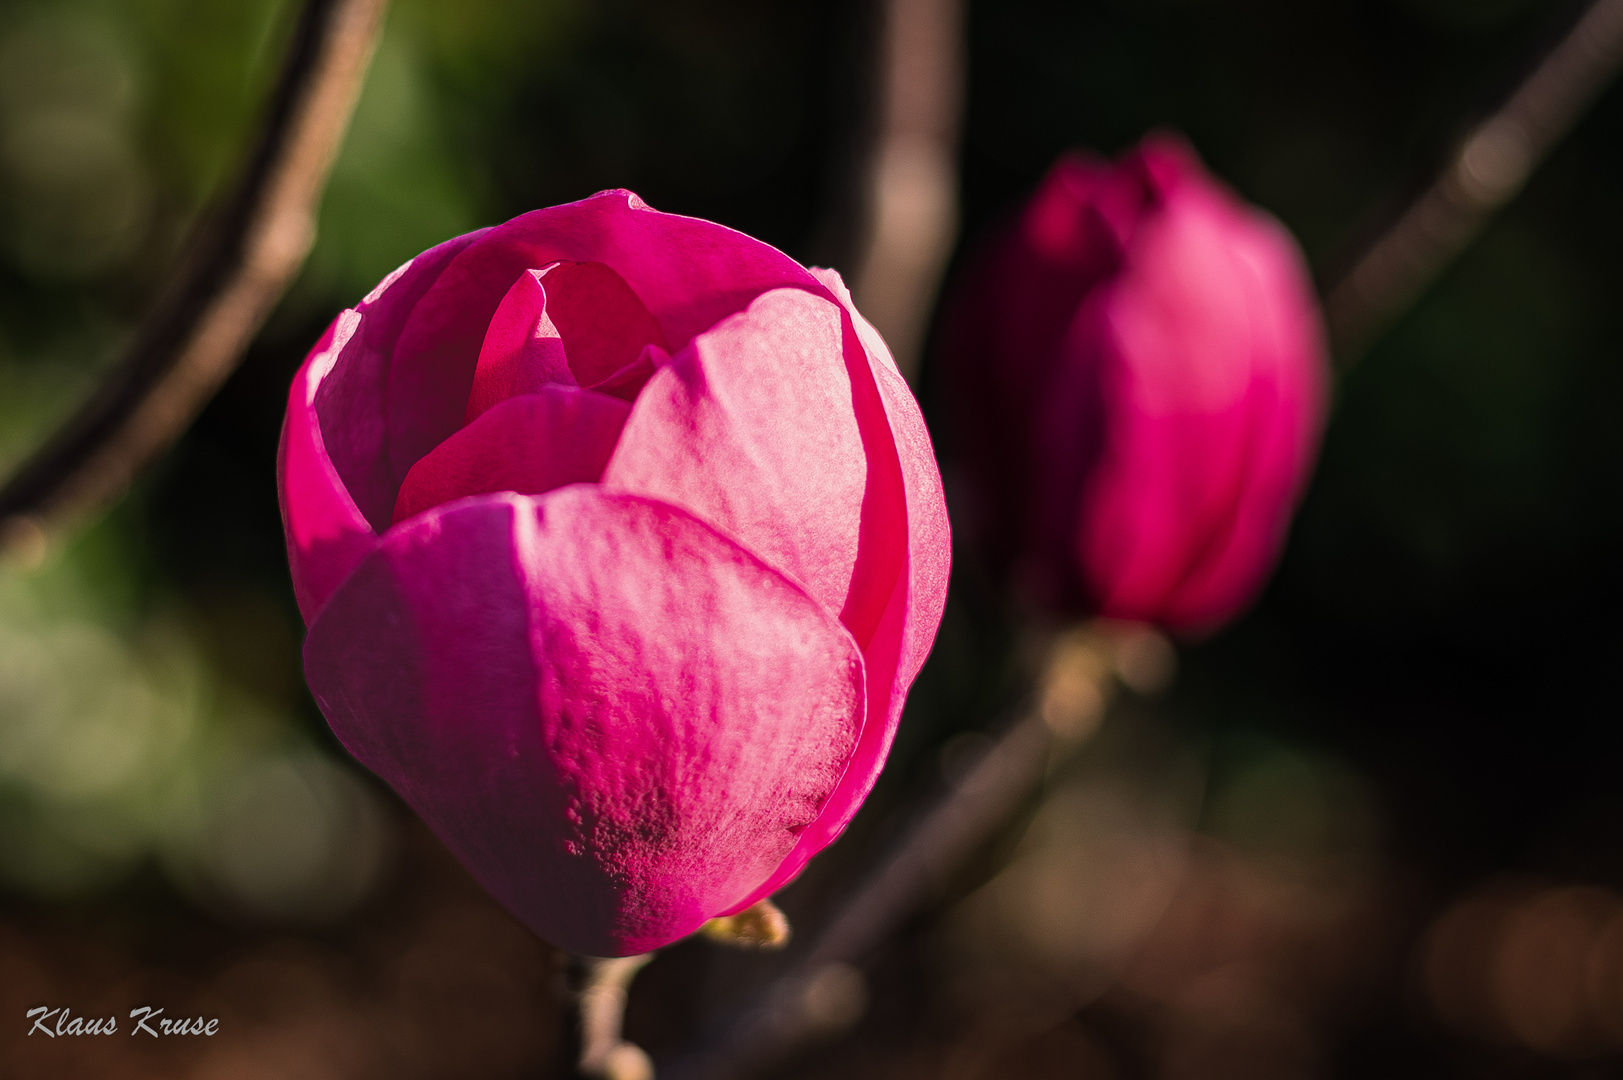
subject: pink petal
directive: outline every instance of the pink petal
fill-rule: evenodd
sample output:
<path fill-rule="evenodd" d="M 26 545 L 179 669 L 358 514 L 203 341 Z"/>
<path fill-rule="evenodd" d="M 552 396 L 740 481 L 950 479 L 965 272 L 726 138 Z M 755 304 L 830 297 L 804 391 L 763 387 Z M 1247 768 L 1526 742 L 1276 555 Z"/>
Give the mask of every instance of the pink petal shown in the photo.
<path fill-rule="evenodd" d="M 951 531 L 940 473 L 929 433 L 918 404 L 899 373 L 876 366 L 874 372 L 900 460 L 908 519 L 906 571 L 880 625 L 899 620 L 899 652 L 890 705 L 895 719 L 899 720 L 903 697 L 926 660 L 945 609 L 951 565 Z"/>
<path fill-rule="evenodd" d="M 563 338 L 572 371 L 581 386 L 595 386 L 634 364 L 650 344 L 664 350 L 665 342 L 661 328 L 623 278 L 611 268 L 599 262 L 562 262 L 549 271 L 544 282 L 549 298 L 549 310 Z"/>
<path fill-rule="evenodd" d="M 1160 619 L 1171 596 L 1229 510 L 1247 458 L 1246 392 L 1253 376 L 1244 296 L 1234 277 L 1225 230 L 1215 221 L 1180 204 L 1140 228 L 1140 243 L 1123 275 L 1096 296 L 1078 323 L 1079 348 L 1100 348 L 1106 423 L 1104 452 L 1088 479 L 1077 538 L 1085 576 L 1102 614 L 1125 618 Z"/>
<path fill-rule="evenodd" d="M 1208 548 L 1203 559 L 1188 572 L 1166 614 L 1168 626 L 1204 633 L 1229 619 L 1256 595 L 1283 546 L 1291 515 L 1310 476 L 1327 408 L 1329 379 L 1323 333 L 1306 266 L 1289 235 L 1270 219 L 1256 218 L 1250 231 L 1234 238 L 1237 277 L 1247 285 L 1256 370 L 1249 396 L 1250 455 L 1226 530 Z"/>
<path fill-rule="evenodd" d="M 314 407 L 330 459 L 348 494 L 373 529 L 380 532 L 388 527 L 403 469 L 396 473 L 390 466 L 387 450 L 398 433 L 390 430 L 386 417 L 385 396 L 400 337 L 420 300 L 460 252 L 478 240 L 482 233 L 473 233 L 451 240 L 416 257 L 385 281 L 357 307 L 362 321 L 337 357 L 328 364 L 329 371 L 317 380 Z M 445 434 L 461 425 L 462 404 L 467 396 L 465 388 L 455 401 L 457 421 Z M 423 450 L 442 440 L 443 434 Z"/>
<path fill-rule="evenodd" d="M 551 384 L 598 387 L 611 382 L 614 394 L 630 401 L 653 370 L 650 349 L 664 355 L 662 331 L 618 273 L 600 263 L 559 261 L 538 270 L 525 270 L 509 290 L 491 320 L 480 351 L 465 412 L 469 422 L 497 401 Z"/>
<path fill-rule="evenodd" d="M 928 431 L 916 402 L 876 331 L 858 314 L 838 273 L 820 270 L 814 272 L 845 309 L 863 347 L 885 411 L 902 480 L 906 509 L 906 560 L 864 653 L 868 682 L 868 720 L 838 788 L 774 874 L 737 907 L 742 908 L 777 890 L 799 873 L 808 860 L 841 834 L 876 783 L 895 737 L 907 693 L 930 650 L 945 606 L 950 570 L 951 534 L 941 481 Z"/>
<path fill-rule="evenodd" d="M 654 375 L 638 398 L 602 481 L 608 488 L 643 493 L 681 505 L 722 528 L 806 585 L 865 648 L 887 603 L 905 555 L 906 505 L 891 435 L 865 352 L 857 343 L 845 350 L 846 321 L 838 304 L 799 289 L 781 289 L 760 296 L 747 309 L 702 334 Z"/>
<path fill-rule="evenodd" d="M 650 344 L 644 347 L 636 359 L 598 382 L 591 385 L 590 389 L 614 396 L 628 402 L 635 400 L 649 379 L 658 368 L 669 362 L 669 354 L 658 345 Z"/>
<path fill-rule="evenodd" d="M 1289 303 L 1298 307 L 1288 343 L 1270 343 L 1271 299 L 1243 250 L 1254 251 L 1261 226 L 1213 186 L 1185 178 L 1158 215 L 1141 225 L 1122 276 L 1092 298 L 1079 319 L 1070 346 L 1077 369 L 1099 362 L 1106 417 L 1105 447 L 1083 497 L 1077 543 L 1085 575 L 1103 614 L 1159 620 L 1179 630 L 1212 625 L 1236 612 L 1271 564 L 1308 465 L 1317 424 L 1315 398 L 1322 358 L 1303 277 Z M 1265 257 L 1301 275 L 1299 260 L 1270 233 Z M 1289 407 L 1275 408 L 1283 387 L 1274 385 L 1281 366 L 1296 369 Z M 1184 599 L 1188 581 L 1201 577 L 1204 600 Z M 1283 422 L 1285 441 L 1275 445 L 1275 424 Z M 1236 547 L 1236 526 L 1244 521 L 1243 541 Z"/>
<path fill-rule="evenodd" d="M 353 310 L 342 313 L 308 355 L 292 383 L 278 457 L 279 494 L 296 596 L 303 616 L 308 622 L 390 522 L 386 511 L 377 514 L 377 500 L 387 498 L 391 507 L 396 485 L 383 467 L 386 428 L 377 408 L 393 342 L 412 307 L 455 254 L 478 237 L 477 232 L 427 251 L 391 273 Z"/>
<path fill-rule="evenodd" d="M 813 271 L 845 309 L 863 346 L 884 409 L 901 473 L 907 513 L 907 570 L 886 608 L 888 612 L 898 596 L 906 596 L 907 625 L 894 696 L 899 717 L 900 701 L 928 655 L 945 606 L 951 562 L 951 533 L 940 473 L 932 441 L 917 400 L 901 376 L 881 336 L 857 310 L 839 274 L 831 269 Z"/>
<path fill-rule="evenodd" d="M 773 871 L 835 787 L 863 720 L 863 662 L 848 634 L 799 587 L 708 526 L 668 503 L 575 485 L 536 497 L 494 495 L 440 507 L 401 523 L 343 585 L 312 627 L 304 650 L 310 685 L 335 732 L 355 755 L 397 789 L 496 897 L 550 942 L 587 955 L 623 955 L 660 947 L 735 905 Z"/>
<path fill-rule="evenodd" d="M 385 409 L 390 435 L 381 469 L 394 478 L 385 515 L 393 508 L 393 494 L 411 465 L 462 425 L 485 329 L 503 297 L 522 272 L 561 260 L 602 263 L 621 276 L 661 330 L 663 347 L 678 352 L 693 336 L 747 306 L 760 292 L 787 285 L 820 290 L 808 271 L 766 244 L 711 222 L 656 212 L 627 191 L 611 191 L 571 204 L 534 211 L 481 234 L 455 260 L 418 305 L 392 356 Z M 556 323 L 567 339 L 569 327 Z"/>
<path fill-rule="evenodd" d="M 499 401 L 416 463 L 403 481 L 394 513 L 396 523 L 429 508 L 465 496 L 502 491 L 536 495 L 573 482 L 597 482 L 613 450 L 630 408 L 626 402 L 600 393 L 552 385 L 531 393 Z"/>
<path fill-rule="evenodd" d="M 555 385 L 570 387 L 579 385 L 569 366 L 561 336 L 547 311 L 548 297 L 542 278 L 558 264 L 546 268 L 522 272 L 501 301 L 486 328 L 464 412 L 464 423 L 470 423 L 498 402 L 519 394 L 527 394 Z"/>
<path fill-rule="evenodd" d="M 281 435 L 278 456 L 278 489 L 295 595 L 307 624 L 341 582 L 376 544 L 376 535 L 360 512 L 329 457 L 315 405 L 323 379 L 354 336 L 364 317 L 356 311 L 345 311 L 334 320 L 295 376 Z"/>
<path fill-rule="evenodd" d="M 856 335 L 871 363 L 899 373 L 895 360 L 879 332 L 856 308 L 850 292 L 839 273 L 831 268 L 811 267 L 810 273 L 835 301 L 841 305 L 854 328 Z"/>

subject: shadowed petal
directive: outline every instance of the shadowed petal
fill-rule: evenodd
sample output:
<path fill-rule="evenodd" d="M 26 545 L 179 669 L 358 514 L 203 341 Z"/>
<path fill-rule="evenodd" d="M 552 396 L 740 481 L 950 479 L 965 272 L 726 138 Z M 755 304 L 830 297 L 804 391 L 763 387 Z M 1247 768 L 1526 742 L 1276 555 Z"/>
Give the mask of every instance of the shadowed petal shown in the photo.
<path fill-rule="evenodd" d="M 329 456 L 315 404 L 322 381 L 354 335 L 363 318 L 354 310 L 342 313 L 325 332 L 294 379 L 280 440 L 278 456 L 278 491 L 295 594 L 301 613 L 307 623 L 343 580 L 376 544 L 377 536 L 356 505 Z"/>
<path fill-rule="evenodd" d="M 657 365 L 654 356 L 664 356 L 662 331 L 620 275 L 601 263 L 560 261 L 521 273 L 492 316 L 480 351 L 464 415 L 469 422 L 501 399 L 556 384 L 599 388 L 630 401 Z"/>
<path fill-rule="evenodd" d="M 630 406 L 605 394 L 553 385 L 497 403 L 416 463 L 403 482 L 393 516 L 397 522 L 436 505 L 466 496 L 502 491 L 536 495 L 572 482 L 597 482 L 614 448 Z"/>
<path fill-rule="evenodd" d="M 549 271 L 543 283 L 547 291 L 549 309 L 563 339 L 572 372 L 582 386 L 595 386 L 634 364 L 649 345 L 665 349 L 663 331 L 621 275 L 601 262 L 562 262 Z"/>
<path fill-rule="evenodd" d="M 391 419 L 383 405 L 399 339 L 418 303 L 456 256 L 483 235 L 476 232 L 449 241 L 421 254 L 386 278 L 356 309 L 363 317 L 339 355 L 327 364 L 328 373 L 318 379 L 313 404 L 332 464 L 360 512 L 377 532 L 387 529 L 403 470 L 394 473 L 390 465 L 391 440 L 421 429 L 426 403 L 408 404 Z M 459 427 L 464 392 L 456 401 Z M 442 434 L 424 449 L 443 439 Z"/>
<path fill-rule="evenodd" d="M 819 603 L 756 556 L 678 507 L 576 484 L 536 497 L 493 495 L 430 510 L 392 529 L 316 619 L 304 649 L 310 686 L 335 732 L 351 751 L 403 795 L 492 893 L 550 942 L 588 955 L 624 955 L 664 945 L 737 904 L 777 867 L 838 782 L 863 721 L 863 663 L 850 637 Z"/>

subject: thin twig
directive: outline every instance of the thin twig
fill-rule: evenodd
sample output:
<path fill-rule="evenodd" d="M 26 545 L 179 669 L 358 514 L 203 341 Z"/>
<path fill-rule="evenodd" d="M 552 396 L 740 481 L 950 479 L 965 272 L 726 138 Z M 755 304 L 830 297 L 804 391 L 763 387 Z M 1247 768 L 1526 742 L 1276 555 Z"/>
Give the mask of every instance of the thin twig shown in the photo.
<path fill-rule="evenodd" d="M 1586 106 L 1607 86 L 1623 63 L 1623 0 L 1595 0 L 1561 41 L 1549 51 L 1501 107 L 1470 130 L 1439 175 L 1326 289 L 1326 315 L 1332 336 L 1345 362 L 1390 322 L 1467 246 L 1492 216 L 1520 191 L 1536 166 L 1576 122 Z"/>
<path fill-rule="evenodd" d="M 883 0 L 884 26 L 876 91 L 881 95 L 880 121 L 866 176 L 867 239 L 852 277 L 853 295 L 859 307 L 885 338 L 904 376 L 915 379 L 927 322 L 958 229 L 957 151 L 964 90 L 964 0 Z"/>
<path fill-rule="evenodd" d="M 798 962 L 764 991 L 755 1005 L 724 1024 L 709 1044 L 664 1072 L 672 1080 L 745 1077 L 757 1073 L 804 1044 L 853 1022 L 860 1014 L 863 985 L 858 967 L 934 893 L 944 887 L 967 860 L 1008 822 L 1057 759 L 1081 746 L 1097 728 L 1120 681 L 1144 692 L 1159 689 L 1170 676 L 1172 649 L 1163 637 L 1146 626 L 1096 621 L 1060 637 L 1049 652 L 1033 706 L 1009 724 L 973 766 L 905 833 L 876 871 L 847 898 Z"/>
<path fill-rule="evenodd" d="M 388 0 L 308 0 L 296 25 L 283 68 L 258 135 L 234 183 L 198 221 L 171 276 L 116 367 L 89 400 L 0 488 L 0 544 L 39 546 L 45 528 L 88 517 L 117 499 L 141 470 L 179 436 L 225 380 L 311 250 L 319 204 L 382 27 Z"/>

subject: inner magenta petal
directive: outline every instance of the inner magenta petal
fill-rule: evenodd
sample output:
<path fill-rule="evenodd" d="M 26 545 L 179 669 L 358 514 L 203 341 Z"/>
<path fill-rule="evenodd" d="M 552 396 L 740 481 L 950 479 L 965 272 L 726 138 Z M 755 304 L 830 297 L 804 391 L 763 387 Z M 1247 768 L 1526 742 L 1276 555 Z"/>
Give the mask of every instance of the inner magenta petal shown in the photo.
<path fill-rule="evenodd" d="M 668 356 L 660 327 L 622 277 L 603 263 L 558 261 L 539 269 L 525 270 L 509 290 L 488 325 L 465 409 L 465 423 L 474 420 L 497 402 L 549 386 L 585 386 L 630 402 Z"/>
<path fill-rule="evenodd" d="M 668 350 L 661 328 L 626 281 L 610 267 L 600 262 L 560 262 L 547 270 L 544 281 L 547 298 L 547 312 L 563 340 L 571 370 L 578 384 L 589 387 L 606 381 L 637 361 L 649 344 Z"/>
<path fill-rule="evenodd" d="M 469 423 L 500 401 L 555 385 L 570 386 L 578 385 L 569 366 L 558 330 L 548 315 L 548 294 L 541 280 L 558 264 L 546 268 L 525 271 L 509 289 L 487 327 L 466 406 L 464 423 Z"/>
<path fill-rule="evenodd" d="M 466 496 L 504 491 L 535 495 L 572 483 L 598 481 L 616 444 L 630 408 L 626 401 L 593 391 L 553 385 L 495 403 L 412 466 L 399 491 L 392 519 L 396 523 L 430 508 Z"/>
<path fill-rule="evenodd" d="M 671 361 L 667 352 L 658 345 L 651 344 L 644 347 L 637 359 L 603 380 L 588 387 L 598 392 L 608 394 L 629 402 L 635 399 L 654 372 Z"/>

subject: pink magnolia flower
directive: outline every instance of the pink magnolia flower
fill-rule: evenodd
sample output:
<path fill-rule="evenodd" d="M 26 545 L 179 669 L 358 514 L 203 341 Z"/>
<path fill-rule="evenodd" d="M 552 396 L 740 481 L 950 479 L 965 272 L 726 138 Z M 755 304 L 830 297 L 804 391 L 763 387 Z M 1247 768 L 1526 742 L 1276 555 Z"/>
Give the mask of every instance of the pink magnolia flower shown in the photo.
<path fill-rule="evenodd" d="M 947 394 L 967 472 L 970 531 L 996 564 L 1013 565 L 1023 586 L 1040 600 L 1199 633 L 1217 627 L 1250 602 L 1270 571 L 1315 457 L 1326 406 L 1327 368 L 1319 311 L 1300 251 L 1281 225 L 1214 182 L 1181 139 L 1154 135 L 1116 165 L 1074 153 L 1056 163 L 1016 221 L 971 262 L 945 314 L 941 338 Z"/>
<path fill-rule="evenodd" d="M 658 947 L 772 893 L 843 829 L 875 781 L 944 607 L 949 531 L 930 442 L 916 405 L 883 344 L 831 271 L 808 271 L 771 247 L 715 224 L 657 212 L 623 190 L 544 210 L 448 242 L 414 259 L 331 325 L 294 380 L 281 444 L 279 488 L 295 590 L 309 630 L 304 652 L 308 682 L 336 735 L 416 809 L 490 892 L 546 939 L 580 953 L 617 956 Z"/>

